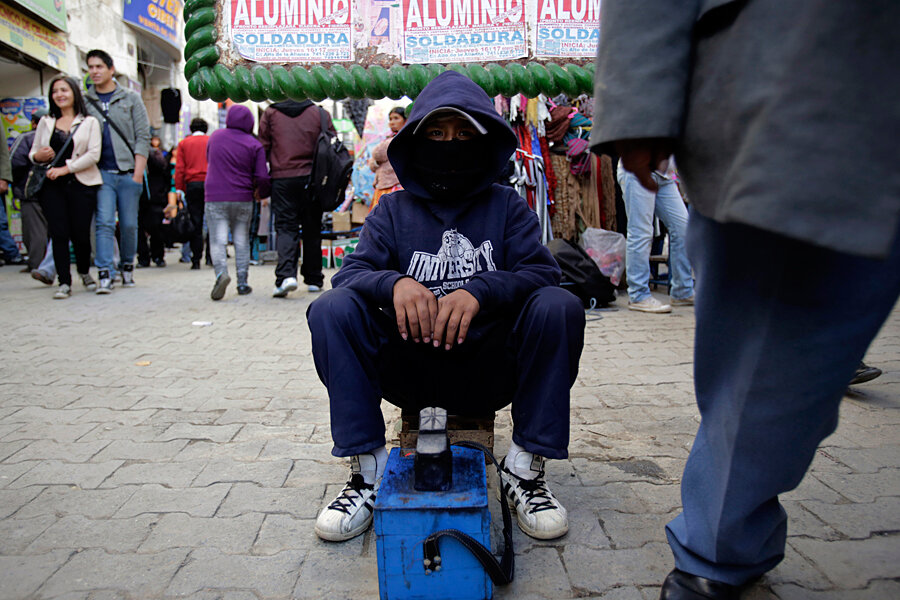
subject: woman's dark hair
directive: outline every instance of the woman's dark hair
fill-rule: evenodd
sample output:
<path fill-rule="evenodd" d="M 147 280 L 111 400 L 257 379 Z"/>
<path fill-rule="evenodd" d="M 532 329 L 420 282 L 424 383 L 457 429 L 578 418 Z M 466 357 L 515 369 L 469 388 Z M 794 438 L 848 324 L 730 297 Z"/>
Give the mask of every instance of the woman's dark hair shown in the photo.
<path fill-rule="evenodd" d="M 72 91 L 73 95 L 73 107 L 75 114 L 88 115 L 84 99 L 77 81 L 73 78 L 65 75 L 60 74 L 51 79 L 49 86 L 48 98 L 49 110 L 49 114 L 55 118 L 60 118 L 62 115 L 61 110 L 53 99 L 53 87 L 57 81 L 65 81 Z"/>
<path fill-rule="evenodd" d="M 399 107 L 395 107 L 389 112 L 389 116 L 391 114 L 396 114 L 398 115 L 405 120 L 406 120 L 406 116 L 405 109 L 402 107 L 397 106 Z"/>
<path fill-rule="evenodd" d="M 206 132 L 208 131 L 208 123 L 203 119 L 199 117 L 195 117 L 191 122 L 189 127 L 192 133 L 199 131 Z"/>

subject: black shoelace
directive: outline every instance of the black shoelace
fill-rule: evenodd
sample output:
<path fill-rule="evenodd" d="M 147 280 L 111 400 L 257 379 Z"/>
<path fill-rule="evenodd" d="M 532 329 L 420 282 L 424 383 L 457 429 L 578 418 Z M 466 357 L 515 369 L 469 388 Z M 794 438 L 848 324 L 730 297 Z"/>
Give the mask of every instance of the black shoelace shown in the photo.
<path fill-rule="evenodd" d="M 374 485 L 365 483 L 363 476 L 359 473 L 354 473 L 342 491 L 334 501 L 329 505 L 328 509 L 340 511 L 350 516 L 350 509 L 357 506 L 356 501 L 362 499 L 361 490 L 374 490 Z M 374 493 L 372 497 L 374 500 Z"/>

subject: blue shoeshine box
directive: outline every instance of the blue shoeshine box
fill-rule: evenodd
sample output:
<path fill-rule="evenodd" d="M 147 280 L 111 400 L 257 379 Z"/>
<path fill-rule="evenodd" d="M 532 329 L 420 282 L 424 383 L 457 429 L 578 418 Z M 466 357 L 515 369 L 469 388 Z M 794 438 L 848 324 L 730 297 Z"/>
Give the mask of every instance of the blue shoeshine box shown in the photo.
<path fill-rule="evenodd" d="M 391 450 L 376 501 L 374 514 L 380 595 L 381 600 L 486 600 L 492 597 L 492 581 L 475 557 L 456 540 L 444 537 L 439 542 L 442 569 L 426 574 L 423 562 L 423 543 L 427 536 L 439 530 L 451 528 L 461 530 L 490 549 L 490 525 L 484 456 L 480 451 L 452 446 L 453 487 L 447 492 L 423 492 L 414 490 L 414 455 L 402 456 L 398 448 Z"/>

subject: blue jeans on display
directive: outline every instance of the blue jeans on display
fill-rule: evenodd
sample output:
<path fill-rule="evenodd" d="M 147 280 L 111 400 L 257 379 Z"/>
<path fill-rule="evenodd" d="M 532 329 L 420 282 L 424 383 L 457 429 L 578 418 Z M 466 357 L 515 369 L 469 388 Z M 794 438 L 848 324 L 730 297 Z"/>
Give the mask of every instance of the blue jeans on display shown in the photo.
<path fill-rule="evenodd" d="M 697 276 L 694 387 L 702 420 L 683 474 L 681 488 L 683 512 L 666 526 L 677 569 L 738 586 L 772 569 L 784 556 L 787 529 L 786 516 L 777 496 L 798 486 L 809 466 L 820 442 L 837 428 L 839 406 L 848 384 L 870 344 L 900 295 L 900 235 L 896 236 L 891 254 L 885 261 L 847 255 L 743 225 L 717 223 L 692 211 L 687 242 Z"/>
<path fill-rule="evenodd" d="M 633 174 L 625 170 L 620 163 L 617 176 L 622 192 L 627 215 L 626 266 L 629 298 L 631 302 L 640 302 L 650 296 L 650 255 L 653 236 L 653 220 L 655 214 L 664 223 L 669 233 L 669 265 L 671 289 L 670 296 L 682 300 L 693 295 L 693 282 L 690 262 L 687 256 L 685 240 L 688 218 L 688 211 L 674 181 L 653 174 L 660 189 L 655 193 L 644 188 Z"/>
<path fill-rule="evenodd" d="M 585 314 L 580 300 L 567 291 L 555 286 L 537 289 L 519 309 L 492 316 L 494 326 L 476 338 L 470 334 L 463 344 L 446 351 L 425 343 L 404 342 L 398 333 L 396 320 L 353 289 L 339 288 L 326 291 L 310 305 L 307 311 L 314 361 L 319 377 L 329 390 L 333 455 L 343 457 L 363 453 L 385 445 L 385 425 L 380 406 L 383 398 L 407 411 L 417 412 L 427 406 L 443 406 L 452 414 L 482 417 L 512 403 L 513 440 L 526 450 L 551 459 L 566 459 L 569 436 L 569 391 L 576 378 L 583 345 Z"/>
<path fill-rule="evenodd" d="M 139 198 L 142 192 L 143 184 L 134 182 L 132 173 L 117 173 L 101 170 L 103 183 L 97 194 L 96 227 L 96 254 L 95 261 L 98 269 L 109 270 L 111 275 L 117 271 L 118 265 L 114 264 L 114 257 L 116 218 L 117 212 L 121 239 L 120 248 L 121 263 L 127 265 L 133 264 L 137 248 Z"/>
<path fill-rule="evenodd" d="M 6 209 L 5 194 L 0 199 L 0 251 L 3 255 L 3 259 L 11 261 L 18 260 L 21 256 L 17 246 L 9 230 L 8 219 Z"/>

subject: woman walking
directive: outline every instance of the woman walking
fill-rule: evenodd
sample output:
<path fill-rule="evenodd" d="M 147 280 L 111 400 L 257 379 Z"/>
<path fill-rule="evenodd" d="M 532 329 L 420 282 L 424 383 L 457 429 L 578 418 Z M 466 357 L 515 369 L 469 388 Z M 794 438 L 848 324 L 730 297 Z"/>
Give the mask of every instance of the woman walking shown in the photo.
<path fill-rule="evenodd" d="M 243 105 L 234 105 L 228 109 L 225 129 L 219 129 L 210 136 L 207 147 L 208 166 L 205 183 L 205 209 L 209 232 L 209 246 L 216 277 L 210 297 L 214 300 L 221 300 L 231 280 L 228 274 L 226 249 L 229 231 L 232 235 L 235 249 L 235 260 L 239 295 L 249 294 L 252 290 L 248 283 L 248 275 L 250 259 L 249 230 L 254 199 L 268 197 L 271 186 L 265 152 L 262 145 L 252 133 L 254 121 L 251 111 Z"/>
<path fill-rule="evenodd" d="M 382 195 L 402 189 L 401 185 L 387 156 L 387 149 L 394 136 L 402 129 L 406 122 L 405 110 L 401 107 L 394 107 L 389 114 L 389 127 L 391 131 L 388 137 L 377 145 L 373 150 L 368 163 L 369 168 L 375 173 L 374 192 L 369 212 L 374 209 Z"/>
<path fill-rule="evenodd" d="M 84 101 L 76 79 L 59 74 L 50 81 L 49 114 L 41 119 L 37 128 L 29 157 L 34 164 L 49 165 L 44 183 L 39 193 L 42 209 L 47 219 L 53 250 L 54 263 L 58 274 L 59 286 L 53 298 L 64 299 L 70 297 L 72 281 L 70 269 L 69 242 L 73 244 L 77 270 L 85 287 L 92 292 L 97 286 L 89 273 L 91 258 L 90 228 L 96 205 L 96 198 L 102 179 L 97 163 L 100 159 L 102 138 L 99 122 L 93 116 L 88 116 Z"/>

